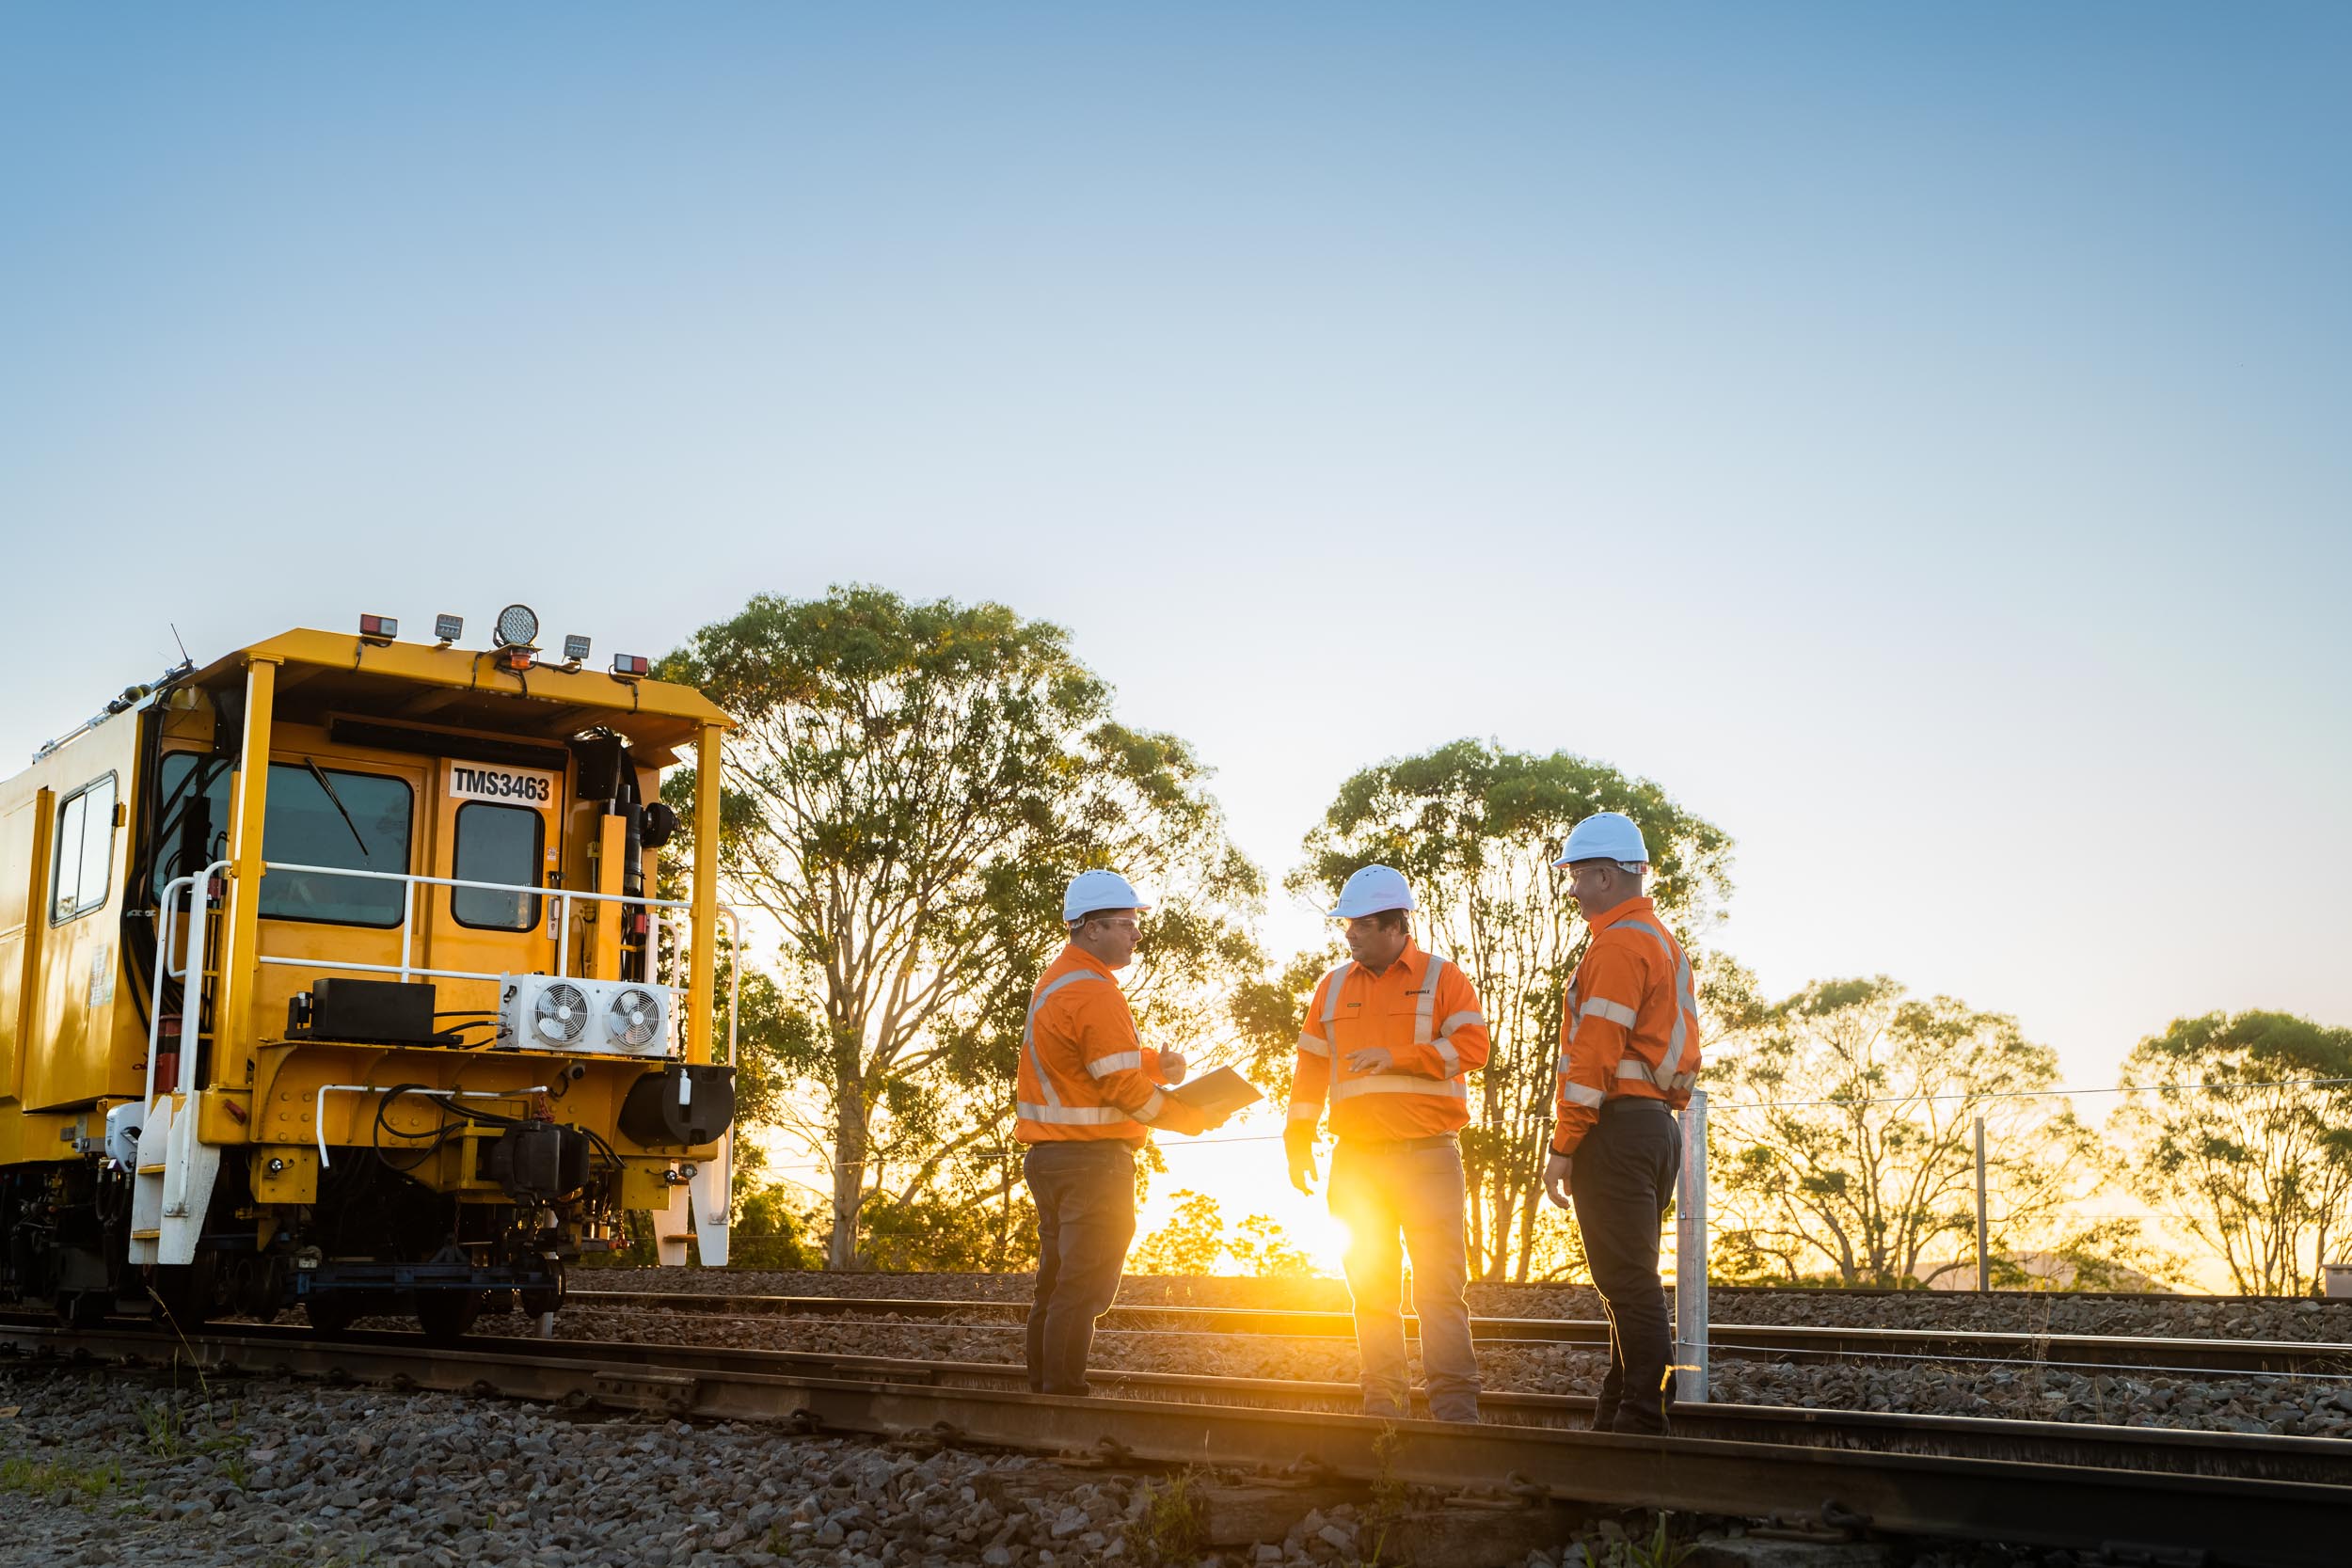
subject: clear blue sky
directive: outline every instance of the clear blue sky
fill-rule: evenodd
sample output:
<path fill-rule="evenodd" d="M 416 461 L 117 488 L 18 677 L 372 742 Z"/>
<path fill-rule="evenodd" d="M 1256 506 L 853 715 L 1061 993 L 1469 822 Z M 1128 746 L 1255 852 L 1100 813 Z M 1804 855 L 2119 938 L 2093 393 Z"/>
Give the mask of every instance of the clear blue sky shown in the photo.
<path fill-rule="evenodd" d="M 1738 892 L 1720 940 L 1782 991 L 1817 976 L 1879 971 L 2015 1014 L 2086 1083 L 2175 1014 L 2267 1005 L 2352 1024 L 2345 589 L 2352 554 L 2352 10 L 2338 5 L 2110 6 L 1013 8 L 11 6 L 0 11 L 0 517 L 13 576 L 0 753 L 13 759 L 166 661 L 172 620 L 200 657 L 286 626 L 534 602 L 554 630 L 655 654 L 757 591 L 813 594 L 838 580 L 1006 603 L 1067 625 L 1134 721 L 1186 735 L 1213 764 L 1237 834 L 1278 879 L 1341 777 L 1363 764 L 1468 735 L 1583 752 L 1656 778 L 1739 839 Z M 1302 912 L 1277 908 L 1278 943 L 1313 934 Z"/>

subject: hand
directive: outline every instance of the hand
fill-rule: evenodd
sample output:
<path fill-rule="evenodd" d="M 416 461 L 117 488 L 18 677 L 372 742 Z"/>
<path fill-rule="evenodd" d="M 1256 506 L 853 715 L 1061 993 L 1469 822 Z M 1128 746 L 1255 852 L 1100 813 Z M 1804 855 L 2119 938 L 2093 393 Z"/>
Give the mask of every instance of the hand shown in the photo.
<path fill-rule="evenodd" d="M 1563 1210 L 1571 1209 L 1572 1169 L 1572 1156 L 1553 1152 L 1549 1155 L 1543 1173 L 1544 1188 L 1551 1202 Z"/>
<path fill-rule="evenodd" d="M 1152 1125 L 1159 1129 L 1187 1135 L 1197 1135 L 1207 1131 L 1213 1126 L 1204 1111 L 1171 1095 L 1163 1094 L 1161 1107 Z"/>
<path fill-rule="evenodd" d="M 1393 1073 L 1399 1071 L 1391 1051 L 1385 1047 L 1374 1047 L 1351 1051 L 1347 1055 L 1347 1064 L 1351 1070 L 1359 1075 Z"/>
<path fill-rule="evenodd" d="M 1319 1174 L 1315 1163 L 1313 1139 L 1311 1132 L 1307 1136 L 1286 1137 L 1285 1142 L 1291 1183 L 1301 1193 L 1311 1196 L 1314 1190 L 1312 1183 Z"/>
<path fill-rule="evenodd" d="M 1172 1084 L 1182 1082 L 1187 1073 L 1188 1062 L 1180 1051 L 1163 1049 L 1157 1052 L 1158 1065 L 1167 1081 Z"/>

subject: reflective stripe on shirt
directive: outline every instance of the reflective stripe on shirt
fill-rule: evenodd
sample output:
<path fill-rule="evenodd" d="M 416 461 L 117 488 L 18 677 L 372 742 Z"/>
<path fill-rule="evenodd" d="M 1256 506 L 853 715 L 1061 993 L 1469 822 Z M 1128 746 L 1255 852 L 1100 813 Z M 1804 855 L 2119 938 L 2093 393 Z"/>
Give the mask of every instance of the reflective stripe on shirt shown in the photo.
<path fill-rule="evenodd" d="M 1044 1002 L 1059 990 L 1072 983 L 1089 980 L 1107 980 L 1107 976 L 1087 969 L 1077 969 L 1042 987 L 1033 998 L 1025 1025 L 1024 1046 L 1047 1107 L 1060 1109 L 1061 1102 L 1037 1052 L 1035 1037 L 1035 1020 Z M 1101 1119 L 1090 1116 L 1072 1118 L 1080 1121 L 1092 1121 Z M 1017 1114 L 1029 1115 L 1029 1109 L 1017 1103 Z M 1037 1116 L 1033 1119 L 1045 1121 L 1064 1118 Z M 1109 1119 L 1123 1119 L 1124 1112 L 1115 1112 Z"/>
<path fill-rule="evenodd" d="M 1329 1097 L 1335 1101 L 1370 1094 L 1416 1094 L 1437 1099 L 1467 1101 L 1466 1085 L 1457 1080 L 1436 1080 L 1399 1074 L 1385 1074 L 1350 1079 L 1333 1084 Z"/>
<path fill-rule="evenodd" d="M 1096 1107 L 1068 1107 L 1057 1104 L 1041 1105 L 1017 1101 L 1016 1110 L 1019 1117 L 1040 1122 L 1076 1125 L 1108 1125 L 1130 1119 L 1129 1113 L 1115 1106 Z"/>

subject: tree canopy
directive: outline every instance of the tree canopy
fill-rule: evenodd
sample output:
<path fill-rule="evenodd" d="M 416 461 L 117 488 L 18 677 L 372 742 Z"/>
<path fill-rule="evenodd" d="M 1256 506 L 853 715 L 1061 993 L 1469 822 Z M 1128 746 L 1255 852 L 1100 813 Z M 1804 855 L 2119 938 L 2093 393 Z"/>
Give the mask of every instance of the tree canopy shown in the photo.
<path fill-rule="evenodd" d="M 855 1261 L 862 1209 L 879 1192 L 912 1224 L 915 1201 L 946 1172 L 1003 1198 L 1006 1236 L 1018 1229 L 1000 1163 L 1011 1158 L 1011 1085 L 1029 989 L 1062 940 L 1059 901 L 1066 879 L 1085 867 L 1116 867 L 1157 895 L 1136 966 L 1121 978 L 1148 1035 L 1214 1051 L 1241 1039 L 1232 1002 L 1264 964 L 1254 936 L 1263 876 L 1229 841 L 1202 764 L 1181 738 L 1120 723 L 1108 687 L 1073 655 L 1063 629 L 994 604 L 914 603 L 876 587 L 835 587 L 820 599 L 755 596 L 739 615 L 705 627 L 663 662 L 663 676 L 697 685 L 740 721 L 726 746 L 719 863 L 729 897 L 755 909 L 777 945 L 781 998 L 806 1024 L 776 1031 L 779 1070 L 806 1093 L 779 1096 L 779 1114 L 832 1168 L 830 1265 Z M 693 784 L 684 768 L 665 787 L 683 798 Z"/>
<path fill-rule="evenodd" d="M 1990 1250 L 1998 1262 L 2046 1238 L 2056 1250 L 2081 1249 L 2081 1238 L 2056 1234 L 2074 1195 L 2069 1173 L 2091 1170 L 2092 1140 L 2062 1100 L 2035 1098 L 2058 1085 L 2057 1053 L 2024 1037 L 2010 1017 L 1974 1009 L 1954 998 L 1912 999 L 1898 982 L 1883 976 L 1818 982 L 1750 1015 L 1711 1063 L 1710 1148 L 1719 1266 L 1727 1275 L 1802 1280 L 1825 1273 L 1846 1286 L 1906 1286 L 1975 1272 L 1975 1119 L 1987 1122 Z"/>
<path fill-rule="evenodd" d="M 2352 1227 L 2352 1032 L 2280 1013 L 2252 1011 L 2176 1021 L 2162 1034 L 2144 1040 L 2126 1058 L 2121 1077 L 2128 1093 L 2108 1124 L 2123 1151 L 2132 1186 L 2143 1199 L 2219 1259 L 2243 1294 L 2301 1294 Z"/>

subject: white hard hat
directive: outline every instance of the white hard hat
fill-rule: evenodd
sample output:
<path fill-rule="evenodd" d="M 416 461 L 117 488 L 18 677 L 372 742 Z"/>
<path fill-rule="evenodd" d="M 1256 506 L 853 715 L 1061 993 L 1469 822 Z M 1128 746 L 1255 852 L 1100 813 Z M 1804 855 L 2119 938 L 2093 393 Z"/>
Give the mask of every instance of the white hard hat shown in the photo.
<path fill-rule="evenodd" d="M 1387 911 L 1413 911 L 1416 907 L 1410 887 L 1403 874 L 1386 865 L 1372 864 L 1356 871 L 1344 884 L 1337 905 L 1328 913 L 1328 918 L 1355 918 Z"/>
<path fill-rule="evenodd" d="M 1065 922 L 1075 921 L 1097 911 L 1127 909 L 1141 910 L 1149 909 L 1126 879 L 1117 873 L 1106 870 L 1089 870 L 1081 873 L 1071 880 L 1065 892 L 1063 916 Z"/>
<path fill-rule="evenodd" d="M 1602 860 L 1613 861 L 1627 864 L 1646 864 L 1649 858 L 1642 832 L 1629 816 L 1614 812 L 1600 812 L 1578 821 L 1568 835 L 1562 853 L 1552 864 L 1562 868 L 1577 862 Z"/>

